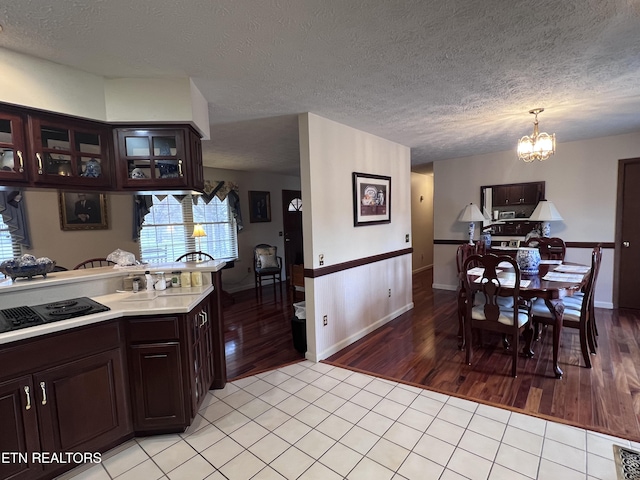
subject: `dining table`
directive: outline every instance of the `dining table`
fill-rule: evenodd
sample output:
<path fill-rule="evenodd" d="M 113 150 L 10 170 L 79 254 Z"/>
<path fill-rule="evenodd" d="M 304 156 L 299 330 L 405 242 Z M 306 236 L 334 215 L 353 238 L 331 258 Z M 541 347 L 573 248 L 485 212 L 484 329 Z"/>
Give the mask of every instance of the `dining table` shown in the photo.
<path fill-rule="evenodd" d="M 553 367 L 556 378 L 562 378 L 563 372 L 558 363 L 558 357 L 560 338 L 563 323 L 564 307 L 562 299 L 579 291 L 586 285 L 590 271 L 590 266 L 577 263 L 554 260 L 541 260 L 538 273 L 521 273 L 519 296 L 526 301 L 532 301 L 537 298 L 543 299 L 550 311 L 554 315 L 553 358 Z M 497 277 L 506 280 L 501 288 L 505 295 L 513 295 L 513 285 L 507 280 L 514 276 L 511 264 L 504 262 L 497 267 L 501 270 Z M 522 353 L 530 357 L 534 355 L 532 348 L 532 343 L 534 339 L 533 330 L 528 328 Z M 474 277 L 469 273 L 471 279 L 475 280 L 478 276 Z"/>

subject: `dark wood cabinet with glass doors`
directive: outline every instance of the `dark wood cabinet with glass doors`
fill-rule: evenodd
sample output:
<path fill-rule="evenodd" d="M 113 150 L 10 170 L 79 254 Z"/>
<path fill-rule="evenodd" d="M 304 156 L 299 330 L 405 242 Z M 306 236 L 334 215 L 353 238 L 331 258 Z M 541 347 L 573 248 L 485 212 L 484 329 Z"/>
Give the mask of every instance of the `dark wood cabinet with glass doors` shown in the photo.
<path fill-rule="evenodd" d="M 200 146 L 200 137 L 189 127 L 177 127 L 165 128 L 154 126 L 146 128 L 116 128 L 114 138 L 117 146 L 116 163 L 118 186 L 123 189 L 143 189 L 154 188 L 159 189 L 166 188 L 170 189 L 176 187 L 193 189 L 202 188 L 203 184 L 202 173 L 202 162 Z"/>

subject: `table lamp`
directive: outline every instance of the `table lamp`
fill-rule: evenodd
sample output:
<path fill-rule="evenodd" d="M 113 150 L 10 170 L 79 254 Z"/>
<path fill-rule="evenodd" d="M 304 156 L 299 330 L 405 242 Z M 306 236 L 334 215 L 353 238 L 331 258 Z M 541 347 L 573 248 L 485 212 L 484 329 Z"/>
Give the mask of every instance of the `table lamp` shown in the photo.
<path fill-rule="evenodd" d="M 537 221 L 542 222 L 542 236 L 548 238 L 551 236 L 550 227 L 550 221 L 561 221 L 563 218 L 558 211 L 552 202 L 545 200 L 540 200 L 537 205 L 534 211 L 529 218 L 530 221 Z"/>
<path fill-rule="evenodd" d="M 475 228 L 474 222 L 479 221 L 484 221 L 485 218 L 479 209 L 475 204 L 471 203 L 472 204 L 467 205 L 458 218 L 458 222 L 459 221 L 469 222 L 469 244 L 473 246 L 473 239 Z"/>
<path fill-rule="evenodd" d="M 197 238 L 198 242 L 198 262 L 202 261 L 201 238 L 206 236 L 206 232 L 205 232 L 203 227 L 200 224 L 196 224 L 193 229 L 192 238 Z"/>

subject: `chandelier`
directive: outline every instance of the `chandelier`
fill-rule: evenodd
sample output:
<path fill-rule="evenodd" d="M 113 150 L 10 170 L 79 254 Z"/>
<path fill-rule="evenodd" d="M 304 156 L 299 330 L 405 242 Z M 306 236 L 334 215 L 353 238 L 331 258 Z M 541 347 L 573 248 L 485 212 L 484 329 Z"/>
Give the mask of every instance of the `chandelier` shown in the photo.
<path fill-rule="evenodd" d="M 535 115 L 534 128 L 532 136 L 524 136 L 519 140 L 517 150 L 518 158 L 526 162 L 531 162 L 535 160 L 543 161 L 549 158 L 555 151 L 556 141 L 555 134 L 539 133 L 537 115 L 545 110 L 543 108 L 536 108 L 528 112 Z"/>

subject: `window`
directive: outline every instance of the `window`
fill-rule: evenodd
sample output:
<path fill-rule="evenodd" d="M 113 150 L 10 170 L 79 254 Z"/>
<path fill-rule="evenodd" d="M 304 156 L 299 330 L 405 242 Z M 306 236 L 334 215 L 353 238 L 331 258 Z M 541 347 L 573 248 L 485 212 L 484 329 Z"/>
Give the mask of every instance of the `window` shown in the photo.
<path fill-rule="evenodd" d="M 160 196 L 153 195 L 153 204 L 143 223 L 140 236 L 140 257 L 143 262 L 155 263 L 172 262 L 185 253 L 198 250 L 201 243 L 201 250 L 217 259 L 228 258 L 237 258 L 237 234 L 236 223 L 227 200 L 221 201 L 215 196 L 207 205 L 203 200 L 190 195 L 178 196 L 183 201 L 179 201 L 174 195 Z M 201 224 L 207 235 L 198 239 L 190 237 L 195 223 Z"/>
<path fill-rule="evenodd" d="M 13 241 L 13 239 L 8 227 L 4 222 L 0 214 L 0 262 L 17 257 L 21 256 L 21 251 L 20 247 L 18 243 Z"/>

